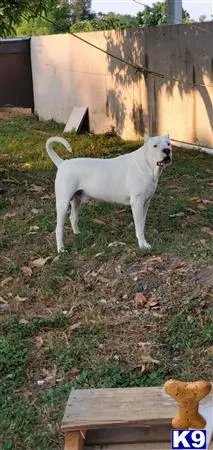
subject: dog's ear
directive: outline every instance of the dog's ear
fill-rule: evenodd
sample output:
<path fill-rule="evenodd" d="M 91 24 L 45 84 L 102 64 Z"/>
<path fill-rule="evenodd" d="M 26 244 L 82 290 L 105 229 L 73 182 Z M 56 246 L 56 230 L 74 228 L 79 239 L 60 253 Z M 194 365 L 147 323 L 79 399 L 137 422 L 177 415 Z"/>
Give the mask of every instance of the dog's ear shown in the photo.
<path fill-rule="evenodd" d="M 148 143 L 147 142 L 149 138 L 149 136 L 145 134 L 144 137 L 144 143 Z"/>

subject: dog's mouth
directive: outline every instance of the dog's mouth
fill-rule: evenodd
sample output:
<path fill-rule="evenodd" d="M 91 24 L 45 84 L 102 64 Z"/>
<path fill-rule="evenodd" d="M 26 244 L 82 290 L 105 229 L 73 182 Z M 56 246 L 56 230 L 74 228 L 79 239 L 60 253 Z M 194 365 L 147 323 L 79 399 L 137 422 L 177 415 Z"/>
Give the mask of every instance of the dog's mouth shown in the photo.
<path fill-rule="evenodd" d="M 162 168 L 170 164 L 171 162 L 171 157 L 167 155 L 167 156 L 164 157 L 162 161 L 158 161 L 157 163 L 157 167 L 158 166 Z"/>

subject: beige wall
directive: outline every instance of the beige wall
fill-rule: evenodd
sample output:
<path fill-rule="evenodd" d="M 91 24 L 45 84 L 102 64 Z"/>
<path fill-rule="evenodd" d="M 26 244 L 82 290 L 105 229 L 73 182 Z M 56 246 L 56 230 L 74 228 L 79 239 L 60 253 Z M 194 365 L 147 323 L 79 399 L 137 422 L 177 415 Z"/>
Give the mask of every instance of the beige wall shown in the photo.
<path fill-rule="evenodd" d="M 79 105 L 89 107 L 90 129 L 98 134 L 113 129 L 125 139 L 137 139 L 145 134 L 161 134 L 169 132 L 173 139 L 213 146 L 213 22 L 193 25 L 181 25 L 131 30 L 84 33 L 79 35 L 112 54 L 166 75 L 166 79 L 138 73 L 132 68 L 87 45 L 69 34 L 37 37 L 31 38 L 31 49 L 34 91 L 35 109 L 41 119 L 52 119 L 65 124 L 73 107 Z M 193 87 L 193 83 L 201 83 L 209 86 Z M 178 79 L 189 84 L 180 84 L 170 79 Z"/>

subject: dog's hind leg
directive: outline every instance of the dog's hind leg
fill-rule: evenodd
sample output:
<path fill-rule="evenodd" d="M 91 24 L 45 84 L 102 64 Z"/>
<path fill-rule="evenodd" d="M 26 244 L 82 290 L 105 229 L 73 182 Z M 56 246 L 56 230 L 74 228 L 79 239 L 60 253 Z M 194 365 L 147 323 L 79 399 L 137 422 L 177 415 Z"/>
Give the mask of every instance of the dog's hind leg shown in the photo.
<path fill-rule="evenodd" d="M 56 236 L 56 240 L 58 253 L 64 251 L 63 234 L 64 236 L 64 226 L 66 215 L 70 200 L 70 198 L 63 198 L 65 199 L 60 198 L 56 198 L 56 205 L 57 217 Z"/>
<path fill-rule="evenodd" d="M 74 234 L 78 234 L 80 233 L 78 225 L 79 212 L 81 201 L 81 196 L 77 194 L 75 194 L 72 199 L 71 202 L 71 209 L 70 220 L 72 228 Z"/>

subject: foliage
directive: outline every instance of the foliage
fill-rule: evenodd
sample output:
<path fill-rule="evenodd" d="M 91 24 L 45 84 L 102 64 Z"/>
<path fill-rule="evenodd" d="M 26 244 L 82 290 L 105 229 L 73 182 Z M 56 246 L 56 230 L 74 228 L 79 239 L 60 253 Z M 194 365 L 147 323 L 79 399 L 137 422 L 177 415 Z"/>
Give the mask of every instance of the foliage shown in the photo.
<path fill-rule="evenodd" d="M 71 17 L 72 24 L 78 22 L 82 20 L 86 20 L 94 17 L 91 14 L 91 0 L 72 0 L 70 7 Z"/>
<path fill-rule="evenodd" d="M 4 37 L 11 33 L 14 29 L 14 24 L 18 24 L 22 19 L 23 15 L 29 18 L 36 18 L 38 14 L 45 11 L 50 5 L 51 7 L 52 0 L 0 0 L 0 36 Z"/>
<path fill-rule="evenodd" d="M 97 16 L 97 17 L 92 20 L 85 20 L 74 24 L 71 28 L 71 32 L 79 32 L 94 31 L 112 29 L 121 29 L 134 28 L 138 27 L 138 21 L 136 17 L 130 15 L 126 15 L 116 14 L 111 12 L 107 14 Z"/>
<path fill-rule="evenodd" d="M 167 23 L 167 7 L 166 2 L 159 2 L 155 3 L 151 6 L 145 6 L 144 9 L 135 16 L 118 14 L 111 12 L 106 14 L 100 13 L 96 14 L 91 12 L 91 0 L 72 0 L 70 3 L 69 0 L 36 0 L 36 3 L 32 0 L 25 0 L 17 1 L 17 6 L 14 10 L 11 8 L 12 0 L 9 3 L 4 0 L 0 3 L 0 13 L 2 9 L 4 19 L 0 19 L 0 32 L 4 35 L 10 36 L 51 34 L 67 32 L 82 32 L 115 29 L 124 29 L 148 26 L 157 26 Z M 183 22 L 191 22 L 189 14 L 183 8 Z M 201 16 L 200 21 L 205 20 L 205 16 Z M 37 14 L 42 12 L 44 13 L 42 17 Z M 2 24 L 1 20 L 4 20 L 4 24 Z"/>
<path fill-rule="evenodd" d="M 138 26 L 148 27 L 161 25 L 166 24 L 167 24 L 167 2 L 159 2 L 159 1 L 150 6 L 145 6 L 143 10 L 137 14 L 138 24 Z M 186 22 L 189 17 L 190 17 L 187 11 L 183 9 L 182 10 L 182 17 L 184 22 Z"/>
<path fill-rule="evenodd" d="M 46 22 L 49 33 L 47 34 L 54 34 L 68 32 L 70 28 L 70 6 L 67 0 L 61 0 L 63 1 L 55 0 L 54 0 L 54 4 L 50 10 L 47 14 L 47 18 L 51 22 Z"/>
<path fill-rule="evenodd" d="M 34 36 L 39 35 L 37 36 L 45 35 L 49 34 L 49 28 L 48 28 L 46 20 L 41 18 L 42 17 L 38 17 L 33 19 L 22 19 L 20 23 L 14 27 L 14 30 L 7 35 L 7 37 L 24 36 Z"/>
<path fill-rule="evenodd" d="M 91 4 L 91 0 L 73 0 L 71 3 L 67 0 L 22 0 L 16 1 L 17 4 L 14 8 L 14 1 L 0 0 L 0 36 L 8 37 L 24 35 L 36 35 L 58 33 L 68 32 L 71 24 L 82 20 L 91 19 L 95 16 L 90 13 Z"/>
<path fill-rule="evenodd" d="M 204 14 L 199 17 L 199 22 L 205 22 L 207 20 L 207 16 Z"/>

